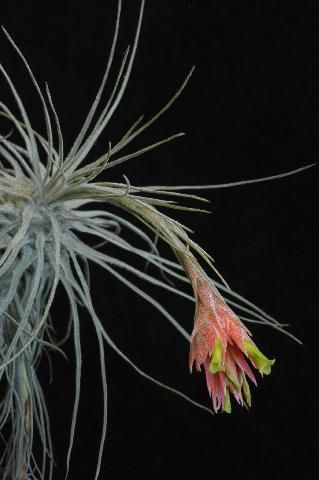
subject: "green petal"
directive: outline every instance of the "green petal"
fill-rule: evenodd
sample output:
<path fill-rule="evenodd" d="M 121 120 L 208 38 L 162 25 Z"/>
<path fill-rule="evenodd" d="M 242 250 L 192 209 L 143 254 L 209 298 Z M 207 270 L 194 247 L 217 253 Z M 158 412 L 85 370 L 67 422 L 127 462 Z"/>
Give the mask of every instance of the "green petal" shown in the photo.
<path fill-rule="evenodd" d="M 221 340 L 218 338 L 215 343 L 213 352 L 211 358 L 210 366 L 209 367 L 209 371 L 212 373 L 216 373 L 225 369 L 222 365 L 222 361 L 223 347 Z"/>
<path fill-rule="evenodd" d="M 253 342 L 249 340 L 245 340 L 244 345 L 246 349 L 248 355 L 252 360 L 260 372 L 261 374 L 265 374 L 268 375 L 271 371 L 271 366 L 274 364 L 275 360 L 271 360 L 266 357 L 266 356 L 262 354 L 258 348 Z"/>
<path fill-rule="evenodd" d="M 245 375 L 243 375 L 243 379 L 242 390 L 243 391 L 244 397 L 246 401 L 248 406 L 251 407 L 251 395 L 249 386 L 247 381 Z"/>
<path fill-rule="evenodd" d="M 232 408 L 231 407 L 230 396 L 229 392 L 229 388 L 227 388 L 224 402 L 223 411 L 227 413 L 231 413 Z"/>
<path fill-rule="evenodd" d="M 227 376 L 228 379 L 235 385 L 238 390 L 240 390 L 240 383 L 238 378 L 236 378 L 236 377 L 227 365 L 226 363 L 225 368 L 225 372 Z"/>

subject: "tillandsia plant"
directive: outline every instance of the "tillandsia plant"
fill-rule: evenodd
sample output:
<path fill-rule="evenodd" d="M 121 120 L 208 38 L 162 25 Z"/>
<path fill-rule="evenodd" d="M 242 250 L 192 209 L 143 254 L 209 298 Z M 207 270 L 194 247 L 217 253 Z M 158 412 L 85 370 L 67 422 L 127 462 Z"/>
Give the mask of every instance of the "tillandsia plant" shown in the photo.
<path fill-rule="evenodd" d="M 102 82 L 84 123 L 70 150 L 66 154 L 59 120 L 47 84 L 43 93 L 23 55 L 8 33 L 4 33 L 23 62 L 41 102 L 46 128 L 45 136 L 34 131 L 22 100 L 10 77 L 0 64 L 0 70 L 11 91 L 20 113 L 17 117 L 5 104 L 0 103 L 0 114 L 10 121 L 20 140 L 13 141 L 10 133 L 0 137 L 1 166 L 0 171 L 0 372 L 2 385 L 6 387 L 0 403 L 0 429 L 4 446 L 1 478 L 13 480 L 53 478 L 53 449 L 50 432 L 50 423 L 44 394 L 37 376 L 37 368 L 43 351 L 57 350 L 63 354 L 61 347 L 67 338 L 73 337 L 76 364 L 75 381 L 75 399 L 70 430 L 70 437 L 66 469 L 68 473 L 80 398 L 82 361 L 79 307 L 86 308 L 93 322 L 98 340 L 103 393 L 104 415 L 95 478 L 99 476 L 107 422 L 106 411 L 107 385 L 104 356 L 105 343 L 112 348 L 140 374 L 198 406 L 196 402 L 180 392 L 151 377 L 134 364 L 111 339 L 92 302 L 89 276 L 90 264 L 96 264 L 115 277 L 159 310 L 190 343 L 190 370 L 194 361 L 198 371 L 203 365 L 214 412 L 231 411 L 231 395 L 240 405 L 251 406 L 251 396 L 247 378 L 256 383 L 252 367 L 262 374 L 269 374 L 274 361 L 269 359 L 258 349 L 243 321 L 264 323 L 282 331 L 282 325 L 257 307 L 231 290 L 225 282 L 210 279 L 199 262 L 199 257 L 218 275 L 210 256 L 190 238 L 190 230 L 163 212 L 162 208 L 201 211 L 179 204 L 178 200 L 206 201 L 202 197 L 182 192 L 188 189 L 216 188 L 272 179 L 291 174 L 302 169 L 271 177 L 228 184 L 197 187 L 132 186 L 125 175 L 123 182 L 111 183 L 96 178 L 111 168 L 122 164 L 182 135 L 177 134 L 129 154 L 121 155 L 121 151 L 166 111 L 181 93 L 191 75 L 192 69 L 177 92 L 161 110 L 144 124 L 142 116 L 133 124 L 116 144 L 109 143 L 105 154 L 96 159 L 90 157 L 94 144 L 105 130 L 125 92 L 136 52 L 145 2 L 141 3 L 135 38 L 131 49 L 126 50 L 110 96 L 98 113 L 116 49 L 121 9 L 119 0 L 113 42 Z M 125 272 L 195 302 L 194 330 L 190 336 L 159 302 L 128 278 Z M 54 326 L 51 310 L 59 284 L 63 287 L 70 312 L 63 340 L 55 341 Z M 101 247 L 106 244 L 115 245 L 120 250 L 132 253 L 157 268 L 160 276 L 156 277 L 104 252 Z M 161 257 L 157 244 L 158 237 L 170 246 L 177 260 Z M 122 229 L 130 231 L 145 243 L 144 249 L 122 238 Z M 115 207 L 132 215 L 137 224 L 118 214 L 102 209 L 101 205 Z M 173 284 L 172 280 L 193 287 L 194 296 L 189 295 L 184 289 Z M 36 441 L 42 443 L 42 453 L 38 457 L 33 448 Z M 231 307 L 241 310 L 246 317 L 236 316 Z M 93 248 L 87 238 L 98 242 Z"/>

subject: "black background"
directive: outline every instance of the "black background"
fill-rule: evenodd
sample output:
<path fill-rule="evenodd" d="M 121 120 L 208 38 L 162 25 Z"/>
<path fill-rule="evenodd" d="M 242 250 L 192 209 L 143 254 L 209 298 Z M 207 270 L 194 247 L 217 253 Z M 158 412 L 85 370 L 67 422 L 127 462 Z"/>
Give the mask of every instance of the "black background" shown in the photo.
<path fill-rule="evenodd" d="M 204 192 L 211 201 L 212 215 L 175 213 L 175 217 L 195 230 L 194 239 L 213 255 L 221 272 L 233 288 L 286 324 L 303 342 L 303 347 L 268 327 L 254 326 L 255 340 L 264 352 L 277 360 L 271 376 L 265 378 L 253 392 L 253 408 L 248 412 L 234 404 L 233 413 L 211 416 L 141 378 L 108 348 L 107 355 L 109 424 L 101 478 L 116 479 L 123 475 L 140 479 L 237 478 L 312 478 L 318 470 L 317 359 L 318 236 L 317 207 L 318 171 L 317 167 L 295 176 L 256 185 Z M 121 182 L 123 173 L 135 184 L 206 184 L 247 179 L 280 173 L 317 161 L 318 150 L 319 106 L 319 8 L 316 2 L 250 2 L 175 0 L 149 1 L 146 6 L 140 43 L 132 76 L 125 96 L 109 127 L 95 149 L 95 155 L 105 152 L 109 138 L 114 143 L 142 112 L 148 117 L 162 106 L 176 90 L 193 64 L 196 69 L 183 95 L 165 115 L 129 147 L 132 151 L 178 131 L 185 131 L 187 136 L 112 171 L 108 178 Z M 18 2 L 1 4 L 0 19 L 22 49 L 40 82 L 48 81 L 56 107 L 61 117 L 66 144 L 70 145 L 80 127 L 103 72 L 111 40 L 116 11 L 116 1 L 68 1 L 62 2 Z M 188 375 L 188 345 L 160 314 L 103 272 L 92 269 L 92 293 L 99 313 L 113 338 L 134 361 L 149 373 L 207 405 L 209 401 L 203 377 L 198 374 Z M 101 393 L 96 341 L 89 317 L 82 311 L 84 362 L 83 390 L 77 434 L 69 478 L 93 478 L 102 413 Z M 73 394 L 73 363 L 54 357 L 54 383 L 46 387 L 57 461 L 56 478 L 63 479 Z M 1 61 L 14 79 L 36 128 L 43 131 L 40 106 L 22 64 L 2 34 L 0 40 Z M 119 46 L 115 63 L 117 68 L 127 43 L 132 43 L 140 2 L 124 0 Z M 194 307 L 168 293 L 150 289 L 190 332 Z M 55 308 L 58 329 L 62 332 L 69 312 L 62 296 Z M 0 99 L 13 106 L 6 84 L 1 81 Z M 39 373 L 47 385 L 48 369 L 45 361 Z M 65 347 L 72 359 L 72 344 Z"/>

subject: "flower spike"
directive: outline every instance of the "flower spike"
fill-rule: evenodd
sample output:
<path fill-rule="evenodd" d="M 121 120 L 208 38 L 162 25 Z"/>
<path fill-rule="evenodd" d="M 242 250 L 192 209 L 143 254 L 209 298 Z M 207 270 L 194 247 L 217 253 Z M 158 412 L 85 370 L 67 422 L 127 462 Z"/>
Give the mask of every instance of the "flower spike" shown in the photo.
<path fill-rule="evenodd" d="M 231 410 L 230 393 L 234 396 L 237 402 L 242 405 L 251 406 L 251 395 L 246 376 L 256 385 L 255 377 L 246 359 L 262 374 L 269 374 L 275 360 L 270 360 L 262 354 L 251 338 L 251 333 L 228 306 L 212 282 L 206 275 L 196 261 L 191 261 L 187 259 L 184 263 L 194 290 L 197 304 L 196 308 L 194 326 L 191 338 L 189 365 L 191 372 L 194 362 L 198 371 L 204 366 L 208 390 L 213 402 L 213 407 L 216 414 L 220 409 L 230 414 Z"/>

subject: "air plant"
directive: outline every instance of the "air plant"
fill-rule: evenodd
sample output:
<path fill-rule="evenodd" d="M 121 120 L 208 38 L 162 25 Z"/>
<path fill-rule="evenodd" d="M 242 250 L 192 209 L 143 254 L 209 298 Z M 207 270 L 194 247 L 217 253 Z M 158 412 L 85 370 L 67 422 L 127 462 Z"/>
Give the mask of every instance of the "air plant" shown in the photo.
<path fill-rule="evenodd" d="M 194 360 L 199 371 L 204 364 L 208 388 L 215 412 L 231 410 L 230 393 L 242 405 L 250 406 L 251 398 L 246 376 L 256 382 L 249 363 L 263 374 L 268 374 L 274 361 L 264 356 L 253 342 L 249 330 L 241 321 L 264 323 L 282 331 L 283 325 L 230 289 L 224 280 L 211 280 L 196 257 L 200 257 L 218 277 L 210 255 L 191 239 L 189 229 L 162 212 L 162 208 L 195 211 L 201 210 L 184 206 L 179 200 L 205 201 L 205 199 L 183 191 L 204 188 L 218 188 L 274 179 L 297 172 L 302 169 L 271 177 L 232 184 L 179 187 L 154 186 L 142 187 L 133 186 L 123 174 L 124 181 L 115 183 L 96 179 L 107 170 L 139 156 L 182 135 L 179 133 L 129 154 L 121 155 L 121 151 L 165 112 L 180 95 L 192 73 L 192 69 L 174 96 L 160 111 L 144 123 L 141 116 L 115 145 L 109 144 L 105 154 L 91 161 L 91 153 L 96 141 L 105 130 L 124 94 L 132 69 L 140 32 L 145 0 L 141 4 L 133 48 L 126 50 L 111 93 L 103 108 L 98 112 L 115 53 L 119 29 L 121 0 L 118 4 L 113 42 L 102 82 L 84 123 L 70 150 L 66 154 L 59 120 L 47 84 L 43 93 L 23 55 L 9 34 L 2 30 L 23 62 L 41 102 L 46 128 L 45 136 L 34 131 L 22 100 L 10 77 L 0 64 L 0 70 L 11 91 L 19 111 L 20 119 L 4 104 L 0 103 L 0 114 L 10 121 L 21 142 L 13 142 L 10 134 L 0 136 L 0 153 L 2 161 L 0 172 L 0 356 L 0 380 L 6 388 L 0 403 L 0 431 L 5 431 L 1 478 L 13 480 L 53 478 L 53 449 L 50 432 L 50 423 L 44 394 L 37 376 L 37 368 L 43 351 L 57 350 L 63 354 L 61 347 L 68 337 L 73 336 L 75 355 L 75 395 L 66 468 L 68 472 L 75 433 L 80 396 L 82 360 L 81 347 L 80 306 L 87 310 L 94 325 L 98 341 L 103 392 L 104 414 L 95 477 L 99 476 L 107 423 L 107 385 L 104 356 L 105 343 L 112 348 L 140 374 L 198 406 L 204 408 L 182 393 L 154 379 L 133 363 L 108 335 L 103 319 L 98 316 L 91 299 L 89 273 L 90 264 L 96 264 L 115 277 L 161 312 L 190 344 L 190 368 Z M 158 301 L 128 278 L 125 272 L 196 303 L 194 330 L 191 337 Z M 59 284 L 63 287 L 70 314 L 63 341 L 54 341 L 54 320 L 50 313 Z M 160 275 L 154 276 L 104 251 L 101 246 L 108 243 L 114 245 L 121 251 L 130 252 L 156 268 Z M 177 261 L 161 256 L 157 244 L 158 237 L 170 246 Z M 130 231 L 146 244 L 144 249 L 121 236 L 122 229 Z M 103 206 L 113 206 L 132 215 L 136 223 L 128 220 L 119 213 L 113 213 Z M 36 459 L 33 446 L 36 440 L 42 442 L 42 454 Z M 194 297 L 171 281 L 193 286 Z M 247 316 L 238 318 L 229 306 L 240 309 Z M 99 245 L 92 247 L 87 238 L 96 239 Z"/>

